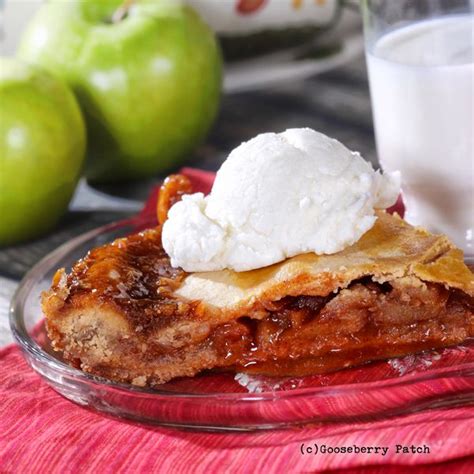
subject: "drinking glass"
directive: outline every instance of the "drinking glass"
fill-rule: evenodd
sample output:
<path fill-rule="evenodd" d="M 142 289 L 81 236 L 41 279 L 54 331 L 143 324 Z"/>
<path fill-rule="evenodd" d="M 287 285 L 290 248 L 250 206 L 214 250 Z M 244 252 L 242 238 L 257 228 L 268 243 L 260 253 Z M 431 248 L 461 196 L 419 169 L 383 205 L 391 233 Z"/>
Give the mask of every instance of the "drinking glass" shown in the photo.
<path fill-rule="evenodd" d="M 474 258 L 474 120 L 474 0 L 366 0 L 361 3 L 364 20 L 365 43 L 378 155 L 383 168 L 388 171 L 400 170 L 402 174 L 402 189 L 406 210 L 405 218 L 410 223 L 423 226 L 436 233 L 444 233 L 463 249 L 468 260 Z"/>

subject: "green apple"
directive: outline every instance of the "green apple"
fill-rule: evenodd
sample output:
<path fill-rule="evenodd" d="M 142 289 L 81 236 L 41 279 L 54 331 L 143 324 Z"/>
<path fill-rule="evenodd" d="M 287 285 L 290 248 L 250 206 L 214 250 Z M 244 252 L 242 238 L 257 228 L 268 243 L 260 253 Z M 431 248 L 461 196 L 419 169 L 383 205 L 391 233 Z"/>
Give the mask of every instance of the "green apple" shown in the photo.
<path fill-rule="evenodd" d="M 214 120 L 219 104 L 221 84 L 221 60 L 220 51 L 213 33 L 194 11 L 177 0 L 127 0 L 121 6 L 121 0 L 51 0 L 43 6 L 26 31 L 19 48 L 20 57 L 33 63 L 40 64 L 66 80 L 75 92 L 85 116 L 88 133 L 88 151 L 87 176 L 92 182 L 109 182 L 147 177 L 177 166 L 204 137 Z"/>
<path fill-rule="evenodd" d="M 67 208 L 79 178 L 85 155 L 86 142 L 85 127 L 79 106 L 73 94 L 66 84 L 42 70 L 16 60 L 0 58 L 0 246 L 8 245 L 35 237 L 51 229 Z"/>

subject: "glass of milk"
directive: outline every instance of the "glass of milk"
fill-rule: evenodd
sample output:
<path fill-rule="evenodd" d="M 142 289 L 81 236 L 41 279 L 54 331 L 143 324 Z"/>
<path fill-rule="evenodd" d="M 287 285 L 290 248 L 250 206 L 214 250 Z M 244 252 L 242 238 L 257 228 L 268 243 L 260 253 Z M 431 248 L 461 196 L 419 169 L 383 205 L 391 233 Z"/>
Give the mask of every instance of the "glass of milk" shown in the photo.
<path fill-rule="evenodd" d="M 470 261 L 474 255 L 474 0 L 364 0 L 363 5 L 366 51 L 378 154 L 383 168 L 388 171 L 401 170 L 403 197 L 406 208 L 406 220 L 415 225 L 421 225 L 436 233 L 445 233 L 462 249 Z"/>

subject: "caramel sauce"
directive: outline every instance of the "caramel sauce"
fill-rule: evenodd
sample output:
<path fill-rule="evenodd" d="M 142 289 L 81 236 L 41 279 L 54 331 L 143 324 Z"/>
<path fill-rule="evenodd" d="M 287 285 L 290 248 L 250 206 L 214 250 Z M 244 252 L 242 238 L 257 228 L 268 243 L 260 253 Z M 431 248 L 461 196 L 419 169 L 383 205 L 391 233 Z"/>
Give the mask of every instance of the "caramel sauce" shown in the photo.
<path fill-rule="evenodd" d="M 68 295 L 64 304 L 78 305 L 82 304 L 82 298 L 92 298 L 100 305 L 111 305 L 118 309 L 128 320 L 135 332 L 148 332 L 171 324 L 177 319 L 181 320 L 193 317 L 195 305 L 178 300 L 172 296 L 172 292 L 179 286 L 186 275 L 184 271 L 171 267 L 169 259 L 161 245 L 161 228 L 155 228 L 136 234 L 92 250 L 72 268 L 71 272 L 67 277 Z M 56 286 L 60 283 L 55 281 Z"/>
<path fill-rule="evenodd" d="M 175 203 L 181 200 L 183 195 L 192 193 L 192 185 L 189 179 L 183 175 L 176 174 L 168 176 L 164 181 L 160 189 L 157 206 L 157 215 L 158 221 L 161 225 L 166 221 L 169 210 Z"/>
<path fill-rule="evenodd" d="M 177 300 L 172 294 L 181 284 L 187 274 L 181 269 L 172 267 L 168 256 L 161 245 L 161 226 L 116 240 L 110 244 L 92 249 L 86 256 L 75 264 L 67 278 L 66 285 L 69 292 L 64 304 L 80 306 L 84 299 L 92 298 L 101 304 L 114 306 L 125 316 L 135 333 L 145 335 L 157 329 L 170 325 L 177 320 L 181 321 L 195 317 L 195 304 Z M 163 224 L 167 217 L 170 207 L 181 199 L 183 195 L 192 192 L 191 181 L 185 175 L 169 175 L 161 186 L 157 206 L 158 221 Z M 53 280 L 53 290 L 60 288 L 62 272 L 57 272 Z"/>

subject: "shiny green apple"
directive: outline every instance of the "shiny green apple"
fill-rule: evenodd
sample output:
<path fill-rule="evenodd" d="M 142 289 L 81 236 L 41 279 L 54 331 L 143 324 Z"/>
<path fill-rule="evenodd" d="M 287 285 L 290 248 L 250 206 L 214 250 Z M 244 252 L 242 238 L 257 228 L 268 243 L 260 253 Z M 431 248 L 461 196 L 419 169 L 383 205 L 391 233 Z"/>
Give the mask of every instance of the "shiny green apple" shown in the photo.
<path fill-rule="evenodd" d="M 19 48 L 20 57 L 31 62 L 40 64 L 66 80 L 75 92 L 85 116 L 88 133 L 88 156 L 87 175 L 92 182 L 108 182 L 146 177 L 176 167 L 205 136 L 215 117 L 219 104 L 221 84 L 221 56 L 214 34 L 193 10 L 175 0 L 127 0 L 121 5 L 121 0 L 51 0 L 43 6 L 28 28 Z"/>
<path fill-rule="evenodd" d="M 65 212 L 79 178 L 85 155 L 86 142 L 85 127 L 79 106 L 73 94 L 65 83 L 36 67 L 30 66 L 17 60 L 0 58 L 0 246 L 13 244 L 38 236 L 54 227 L 61 215 Z"/>

